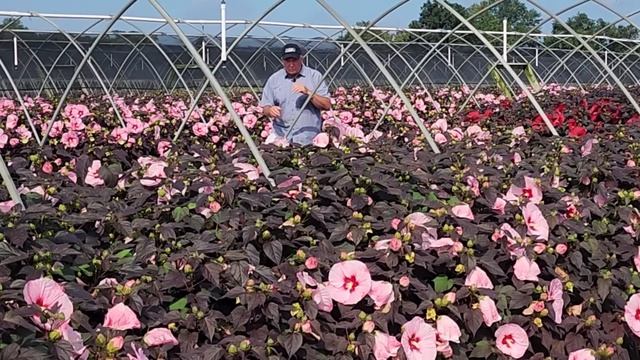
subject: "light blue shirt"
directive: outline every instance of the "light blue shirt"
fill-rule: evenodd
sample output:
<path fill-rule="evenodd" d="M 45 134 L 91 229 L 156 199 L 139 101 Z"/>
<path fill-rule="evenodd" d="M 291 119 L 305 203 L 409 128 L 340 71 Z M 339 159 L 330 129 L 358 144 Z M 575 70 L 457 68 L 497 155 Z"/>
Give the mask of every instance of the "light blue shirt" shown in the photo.
<path fill-rule="evenodd" d="M 287 74 L 285 70 L 281 69 L 270 76 L 264 86 L 260 106 L 279 106 L 281 110 L 281 116 L 273 121 L 274 132 L 279 136 L 284 137 L 293 123 L 297 115 L 308 96 L 293 91 L 294 82 L 304 84 L 311 92 L 315 89 L 316 94 L 325 97 L 329 97 L 328 87 L 322 79 L 321 73 L 303 65 L 301 70 L 295 79 Z M 291 142 L 306 145 L 311 144 L 313 139 L 321 130 L 322 122 L 320 110 L 309 101 L 306 107 L 300 116 L 287 140 Z"/>

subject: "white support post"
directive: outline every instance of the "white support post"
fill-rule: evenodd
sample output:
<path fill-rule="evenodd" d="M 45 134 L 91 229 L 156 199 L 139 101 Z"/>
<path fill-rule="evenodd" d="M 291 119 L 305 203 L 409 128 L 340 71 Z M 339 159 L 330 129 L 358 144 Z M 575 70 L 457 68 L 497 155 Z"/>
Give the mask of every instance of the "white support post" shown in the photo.
<path fill-rule="evenodd" d="M 453 66 L 452 62 L 452 58 L 451 47 L 449 46 L 447 46 L 447 60 L 448 66 L 452 67 Z"/>
<path fill-rule="evenodd" d="M 204 38 L 204 36 L 201 43 L 201 54 L 202 58 L 206 63 L 206 56 L 205 52 L 206 50 L 206 44 Z"/>
<path fill-rule="evenodd" d="M 343 67 L 345 62 L 344 61 L 344 57 L 345 49 L 343 44 L 340 44 L 341 53 L 340 54 L 340 66 Z"/>
<path fill-rule="evenodd" d="M 18 53 L 17 38 L 15 35 L 13 38 L 13 44 L 14 62 L 14 67 L 18 68 Z"/>
<path fill-rule="evenodd" d="M 226 31 L 226 2 L 225 0 L 221 0 L 220 8 L 221 12 L 221 61 L 224 62 L 227 60 L 227 54 Z"/>
<path fill-rule="evenodd" d="M 606 50 L 604 54 L 604 59 L 605 65 L 609 66 L 608 65 L 608 50 Z"/>
<path fill-rule="evenodd" d="M 538 67 L 539 65 L 539 50 L 536 46 L 535 53 L 535 66 Z"/>
<path fill-rule="evenodd" d="M 507 61 L 507 47 L 508 39 L 507 35 L 508 27 L 507 19 L 505 17 L 503 20 L 503 59 L 506 63 Z"/>

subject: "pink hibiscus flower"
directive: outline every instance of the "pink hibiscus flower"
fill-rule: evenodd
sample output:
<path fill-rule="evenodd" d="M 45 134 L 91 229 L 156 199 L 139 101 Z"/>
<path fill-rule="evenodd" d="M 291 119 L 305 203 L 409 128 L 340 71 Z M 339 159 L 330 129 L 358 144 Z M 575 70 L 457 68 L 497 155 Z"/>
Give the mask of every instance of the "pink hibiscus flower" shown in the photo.
<path fill-rule="evenodd" d="M 407 360 L 435 360 L 437 354 L 436 343 L 436 332 L 431 325 L 427 324 L 422 318 L 417 316 L 402 326 L 402 332 L 401 343 Z"/>
<path fill-rule="evenodd" d="M 529 346 L 529 341 L 528 336 L 524 329 L 518 325 L 509 323 L 501 326 L 495 332 L 497 348 L 503 353 L 516 359 L 521 358 L 526 352 Z"/>
<path fill-rule="evenodd" d="M 346 305 L 352 305 L 357 303 L 365 297 L 370 291 L 372 286 L 372 282 L 369 270 L 365 264 L 357 260 L 349 260 L 333 265 L 329 273 L 329 292 L 333 300 Z"/>

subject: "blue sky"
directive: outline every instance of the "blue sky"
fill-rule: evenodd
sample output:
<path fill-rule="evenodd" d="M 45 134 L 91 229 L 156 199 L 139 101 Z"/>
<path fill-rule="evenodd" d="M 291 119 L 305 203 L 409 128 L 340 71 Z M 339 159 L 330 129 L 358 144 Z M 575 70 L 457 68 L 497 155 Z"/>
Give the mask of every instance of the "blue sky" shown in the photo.
<path fill-rule="evenodd" d="M 0 11 L 36 11 L 44 13 L 89 14 L 106 15 L 116 13 L 126 0 L 19 0 L 21 1 L 0 1 Z M 270 21 L 294 22 L 333 25 L 338 24 L 313 0 L 287 0 L 266 19 Z M 351 24 L 361 20 L 373 19 L 397 2 L 390 0 L 326 0 Z M 219 0 L 159 0 L 174 18 L 190 19 L 219 19 Z M 227 0 L 227 19 L 255 19 L 274 3 L 274 0 Z M 382 26 L 402 27 L 407 25 L 410 21 L 417 18 L 424 0 L 411 0 L 380 22 Z M 602 17 L 608 20 L 617 19 L 617 17 L 595 3 L 586 4 L 566 13 L 565 18 L 579 11 L 587 12 L 593 18 Z M 640 10 L 640 0 L 600 0 L 625 15 Z M 147 0 L 139 0 L 126 14 L 133 16 L 158 17 L 156 11 L 149 5 Z M 554 12 L 560 11 L 578 0 L 535 0 L 542 6 Z M 74 20 L 54 20 L 61 26 L 68 30 L 74 31 L 83 30 L 90 22 Z M 25 20 L 28 27 L 39 29 L 52 28 L 41 21 Z M 457 0 L 461 4 L 467 6 L 476 1 L 470 0 Z M 640 26 L 640 15 L 632 17 Z M 126 30 L 126 25 L 120 25 Z"/>

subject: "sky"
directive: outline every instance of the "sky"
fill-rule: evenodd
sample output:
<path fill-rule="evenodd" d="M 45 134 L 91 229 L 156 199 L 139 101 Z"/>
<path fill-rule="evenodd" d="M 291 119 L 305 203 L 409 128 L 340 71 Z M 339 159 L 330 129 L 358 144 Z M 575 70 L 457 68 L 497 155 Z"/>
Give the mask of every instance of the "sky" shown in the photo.
<path fill-rule="evenodd" d="M 125 4 L 126 0 L 22 0 L 18 1 L 0 0 L 0 11 L 17 11 L 49 13 L 110 15 L 118 12 Z M 314 0 L 286 0 L 264 20 L 271 21 L 332 25 L 339 24 Z M 361 20 L 373 20 L 399 1 L 394 0 L 326 0 L 350 25 Z M 160 4 L 176 19 L 201 19 L 216 20 L 220 19 L 220 0 L 159 0 Z M 276 0 L 227 0 L 227 19 L 254 20 L 274 4 Z M 411 20 L 417 19 L 424 0 L 410 0 L 380 21 L 379 26 L 398 27 L 406 27 Z M 608 21 L 617 20 L 617 16 L 592 1 L 586 3 L 562 15 L 565 19 L 579 11 L 586 12 L 592 18 L 601 17 Z M 627 15 L 640 10 L 640 0 L 600 0 L 618 12 Z M 139 0 L 126 12 L 127 16 L 159 17 L 156 11 L 147 0 Z M 578 2 L 578 0 L 530 0 L 555 13 Z M 86 20 L 71 20 L 55 19 L 56 24 L 69 31 L 82 31 L 92 23 Z M 39 20 L 24 20 L 27 26 L 34 29 L 54 29 L 51 25 Z M 458 0 L 457 3 L 467 6 L 475 2 L 474 0 Z M 115 29 L 132 30 L 125 24 L 118 24 Z M 640 14 L 632 18 L 640 27 Z M 155 28 L 148 24 L 141 24 L 145 30 Z M 551 29 L 548 26 L 542 29 Z"/>

